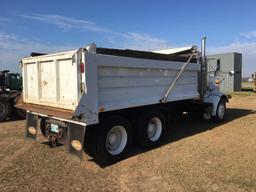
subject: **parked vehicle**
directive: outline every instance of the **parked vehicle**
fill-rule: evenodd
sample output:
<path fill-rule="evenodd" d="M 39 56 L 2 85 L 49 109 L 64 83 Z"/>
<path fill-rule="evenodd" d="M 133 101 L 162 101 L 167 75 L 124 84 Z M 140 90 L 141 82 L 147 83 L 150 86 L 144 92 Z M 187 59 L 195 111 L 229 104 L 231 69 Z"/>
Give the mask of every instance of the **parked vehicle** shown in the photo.
<path fill-rule="evenodd" d="M 2 70 L 4 71 L 0 71 L 0 122 L 6 120 L 11 116 L 12 112 L 18 113 L 17 114 L 22 117 L 25 117 L 26 115 L 25 111 L 18 109 L 17 109 L 13 107 L 17 102 L 21 94 L 22 88 L 22 79 L 19 73 L 9 73 L 9 70 Z"/>
<path fill-rule="evenodd" d="M 256 72 L 252 74 L 251 75 L 251 79 L 250 77 L 249 82 L 251 82 L 252 83 L 253 91 L 256 92 Z"/>
<path fill-rule="evenodd" d="M 81 158 L 84 150 L 98 161 L 105 164 L 112 163 L 124 158 L 133 141 L 144 147 L 155 147 L 159 145 L 165 134 L 167 128 L 172 126 L 171 119 L 186 112 L 197 113 L 205 118 L 219 121 L 224 120 L 227 97 L 218 91 L 213 82 L 207 82 L 205 47 L 205 39 L 203 39 L 201 52 L 194 46 L 176 50 L 168 50 L 152 52 L 99 48 L 94 44 L 72 51 L 24 58 L 21 63 L 23 78 L 23 98 L 18 107 L 27 110 L 26 138 L 36 139 L 38 117 L 41 117 L 40 126 L 43 135 L 49 139 L 54 147 L 58 143 L 67 145 L 68 152 Z"/>

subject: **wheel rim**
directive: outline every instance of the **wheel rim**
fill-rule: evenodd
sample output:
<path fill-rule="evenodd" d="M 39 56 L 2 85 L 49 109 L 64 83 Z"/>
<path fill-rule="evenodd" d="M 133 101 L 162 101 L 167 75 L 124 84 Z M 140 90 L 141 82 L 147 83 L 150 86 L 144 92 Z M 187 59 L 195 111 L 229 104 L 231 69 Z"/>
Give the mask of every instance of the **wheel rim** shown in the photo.
<path fill-rule="evenodd" d="M 156 141 L 160 138 L 162 131 L 162 123 L 160 119 L 161 118 L 155 117 L 153 118 L 149 121 L 147 130 L 148 136 L 149 139 L 154 142 L 155 141 Z"/>
<path fill-rule="evenodd" d="M 218 108 L 218 115 L 219 119 L 223 119 L 225 112 L 225 107 L 223 103 L 220 103 L 220 104 Z"/>
<path fill-rule="evenodd" d="M 118 126 L 114 126 L 108 133 L 106 139 L 106 148 L 108 152 L 112 155 L 117 155 L 121 153 L 124 149 L 127 143 L 127 133 L 124 127 L 119 125 Z"/>

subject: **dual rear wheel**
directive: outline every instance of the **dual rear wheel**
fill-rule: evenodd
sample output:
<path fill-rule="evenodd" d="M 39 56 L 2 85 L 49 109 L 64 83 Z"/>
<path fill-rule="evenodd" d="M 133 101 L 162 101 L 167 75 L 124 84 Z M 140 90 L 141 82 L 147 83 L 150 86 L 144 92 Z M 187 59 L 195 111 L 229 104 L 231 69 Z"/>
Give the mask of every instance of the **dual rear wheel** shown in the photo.
<path fill-rule="evenodd" d="M 108 117 L 104 120 L 97 126 L 93 127 L 89 127 L 86 131 L 85 141 L 84 146 L 85 150 L 89 155 L 93 157 L 101 163 L 106 164 L 114 163 L 122 159 L 126 156 L 129 149 L 130 148 L 134 137 L 139 145 L 145 147 L 149 147 L 151 148 L 159 145 L 165 131 L 165 119 L 163 115 L 160 111 L 156 110 L 151 110 L 141 115 L 137 120 L 133 129 L 130 123 L 126 118 L 119 116 L 114 116 Z"/>
<path fill-rule="evenodd" d="M 165 132 L 166 128 L 166 124 L 164 115 L 159 111 L 157 110 L 151 110 L 146 113 L 141 115 L 138 119 L 135 128 L 136 132 L 135 137 L 136 135 L 136 140 L 139 145 L 143 147 L 155 147 L 159 145 Z"/>
<path fill-rule="evenodd" d="M 101 123 L 96 126 L 88 127 L 86 131 L 85 139 L 84 144 L 84 148 L 88 155 L 94 157 L 96 161 L 100 162 L 102 164 L 108 164 L 116 162 L 124 158 L 128 151 L 132 143 L 133 139 L 133 135 L 132 128 L 128 120 L 120 116 L 111 116 L 102 121 Z"/>

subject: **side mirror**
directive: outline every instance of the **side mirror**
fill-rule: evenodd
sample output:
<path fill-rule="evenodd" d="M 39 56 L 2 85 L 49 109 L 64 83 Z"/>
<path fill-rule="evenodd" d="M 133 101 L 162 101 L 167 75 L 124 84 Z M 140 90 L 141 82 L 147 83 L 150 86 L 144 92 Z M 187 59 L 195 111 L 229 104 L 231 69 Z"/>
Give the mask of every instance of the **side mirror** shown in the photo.
<path fill-rule="evenodd" d="M 233 76 L 235 73 L 233 70 L 231 71 L 229 71 L 229 76 Z"/>

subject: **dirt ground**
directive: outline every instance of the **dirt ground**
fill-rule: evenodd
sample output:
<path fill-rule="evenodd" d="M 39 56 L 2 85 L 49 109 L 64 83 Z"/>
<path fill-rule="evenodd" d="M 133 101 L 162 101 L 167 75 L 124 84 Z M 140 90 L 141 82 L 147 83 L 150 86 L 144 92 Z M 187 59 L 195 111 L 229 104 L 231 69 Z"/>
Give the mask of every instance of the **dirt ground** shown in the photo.
<path fill-rule="evenodd" d="M 135 146 L 127 159 L 113 165 L 106 167 L 101 167 L 86 155 L 84 155 L 84 159 L 81 163 L 77 158 L 67 154 L 65 146 L 50 148 L 45 139 L 41 135 L 36 142 L 24 141 L 23 133 L 25 122 L 24 120 L 19 120 L 0 123 L 0 191 L 233 191 L 256 191 L 256 94 L 252 95 L 235 95 L 228 105 L 227 117 L 224 123 L 218 124 L 210 122 L 206 122 L 186 116 L 182 119 L 173 123 L 173 125 L 161 147 L 147 151 L 139 148 Z"/>

